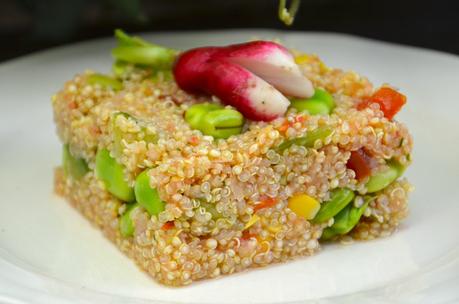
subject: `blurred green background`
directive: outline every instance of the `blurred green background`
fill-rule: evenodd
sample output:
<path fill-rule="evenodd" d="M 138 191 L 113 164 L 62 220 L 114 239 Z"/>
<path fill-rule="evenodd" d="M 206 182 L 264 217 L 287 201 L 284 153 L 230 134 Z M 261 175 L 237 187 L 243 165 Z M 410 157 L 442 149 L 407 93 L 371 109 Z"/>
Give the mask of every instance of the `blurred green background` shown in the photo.
<path fill-rule="evenodd" d="M 322 31 L 343 32 L 388 41 L 436 49 L 452 53 L 459 54 L 459 1 L 453 0 L 422 1 L 404 0 L 302 0 L 301 6 L 293 26 L 287 27 L 281 23 L 277 17 L 278 0 L 98 0 L 0 0 L 0 36 L 1 40 L 0 61 L 16 57 L 24 54 L 58 45 L 99 37 L 112 35 L 113 29 L 119 27 L 131 32 L 144 31 L 213 29 L 236 28 L 273 28 L 285 30 Z"/>

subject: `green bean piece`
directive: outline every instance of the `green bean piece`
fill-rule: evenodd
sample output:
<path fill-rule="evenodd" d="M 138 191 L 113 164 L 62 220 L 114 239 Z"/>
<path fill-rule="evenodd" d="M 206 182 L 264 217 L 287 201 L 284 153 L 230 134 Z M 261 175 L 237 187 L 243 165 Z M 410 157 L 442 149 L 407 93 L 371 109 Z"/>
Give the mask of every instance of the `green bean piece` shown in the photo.
<path fill-rule="evenodd" d="M 121 217 L 119 221 L 119 226 L 120 232 L 123 237 L 129 237 L 133 235 L 135 231 L 135 227 L 133 221 L 131 217 L 132 213 L 138 208 L 139 208 L 139 204 L 136 203 L 128 207 L 124 214 Z"/>
<path fill-rule="evenodd" d="M 76 180 L 81 178 L 89 171 L 88 166 L 85 160 L 81 158 L 77 158 L 72 155 L 69 148 L 68 144 L 63 145 L 62 158 L 62 165 L 65 175 L 71 177 Z"/>
<path fill-rule="evenodd" d="M 104 183 L 106 190 L 116 197 L 123 201 L 128 202 L 132 202 L 135 200 L 134 189 L 128 185 L 124 178 L 124 167 L 120 164 L 112 157 L 107 149 L 101 149 L 97 152 L 96 159 L 96 176 Z"/>
<path fill-rule="evenodd" d="M 203 134 L 212 136 L 215 138 L 227 138 L 233 135 L 236 135 L 241 133 L 244 122 L 244 118 L 242 114 L 236 110 L 225 108 L 219 105 L 207 103 L 203 103 L 201 104 L 195 104 L 188 109 L 185 114 L 185 120 L 189 123 L 191 128 L 194 129 L 200 130 Z"/>
<path fill-rule="evenodd" d="M 315 89 L 315 93 L 311 98 L 305 99 L 291 99 L 291 107 L 297 109 L 297 111 L 302 112 L 306 111 L 311 115 L 327 115 L 331 113 L 335 106 L 334 100 L 331 94 L 330 94 L 324 90 L 320 89 Z"/>
<path fill-rule="evenodd" d="M 373 198 L 373 197 L 367 195 L 364 199 L 364 204 L 360 207 L 354 207 L 353 204 L 349 204 L 334 217 L 334 224 L 330 227 L 324 229 L 321 239 L 324 240 L 328 240 L 333 237 L 337 235 L 341 235 L 346 234 L 352 230 L 358 223 L 365 210 Z"/>
<path fill-rule="evenodd" d="M 101 74 L 93 74 L 89 76 L 87 80 L 89 84 L 94 85 L 99 85 L 103 88 L 110 88 L 116 91 L 121 90 L 123 86 L 121 82 L 111 77 Z"/>
<path fill-rule="evenodd" d="M 385 188 L 393 182 L 403 173 L 404 169 L 401 165 L 394 161 L 387 162 L 388 168 L 385 170 L 374 175 L 372 175 L 366 185 L 367 193 L 371 193 L 379 191 Z"/>
<path fill-rule="evenodd" d="M 317 140 L 324 140 L 331 135 L 333 131 L 331 127 L 320 127 L 316 129 L 311 131 L 310 131 L 304 136 L 285 141 L 277 147 L 277 151 L 282 152 L 289 148 L 293 145 L 302 146 L 309 148 L 313 147 Z"/>
<path fill-rule="evenodd" d="M 157 215 L 164 210 L 165 204 L 160 198 L 158 193 L 156 189 L 150 186 L 150 177 L 148 173 L 150 171 L 147 169 L 137 176 L 134 188 L 135 196 L 137 201 L 139 205 L 146 209 L 150 215 Z"/>
<path fill-rule="evenodd" d="M 330 200 L 323 203 L 322 204 L 320 209 L 313 220 L 314 223 L 321 223 L 327 221 L 333 217 L 337 214 L 344 208 L 354 199 L 355 195 L 353 191 L 349 189 L 345 188 L 341 188 L 333 191 L 331 195 Z"/>

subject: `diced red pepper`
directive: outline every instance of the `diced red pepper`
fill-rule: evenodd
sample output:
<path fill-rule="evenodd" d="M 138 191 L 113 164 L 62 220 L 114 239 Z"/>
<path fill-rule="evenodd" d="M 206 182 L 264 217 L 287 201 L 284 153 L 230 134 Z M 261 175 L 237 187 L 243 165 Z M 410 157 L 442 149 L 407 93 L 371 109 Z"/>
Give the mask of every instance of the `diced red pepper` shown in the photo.
<path fill-rule="evenodd" d="M 378 103 L 382 112 L 386 118 L 391 119 L 395 116 L 406 102 L 406 96 L 393 89 L 389 87 L 381 87 L 370 97 L 364 100 L 359 104 L 357 108 L 361 110 L 367 107 L 373 103 Z"/>
<path fill-rule="evenodd" d="M 276 205 L 277 202 L 278 201 L 273 198 L 268 198 L 261 201 L 256 205 L 254 207 L 254 212 L 258 211 L 258 210 L 271 207 L 275 205 Z"/>
<path fill-rule="evenodd" d="M 302 122 L 306 121 L 306 116 L 304 115 L 298 115 L 295 117 L 295 121 L 297 122 L 304 123 Z"/>
<path fill-rule="evenodd" d="M 280 132 L 285 133 L 290 126 L 290 124 L 286 119 L 283 123 L 278 129 Z"/>
<path fill-rule="evenodd" d="M 199 143 L 199 138 L 196 136 L 191 136 L 189 139 L 190 144 L 194 145 L 198 145 Z"/>
<path fill-rule="evenodd" d="M 371 172 L 370 161 L 371 163 L 371 157 L 366 153 L 364 149 L 358 149 L 360 150 L 353 151 L 352 150 L 351 155 L 347 163 L 347 167 L 355 172 L 356 178 L 357 180 L 361 180 L 369 176 L 370 176 Z"/>
<path fill-rule="evenodd" d="M 248 240 L 253 237 L 257 237 L 255 235 L 250 233 L 248 230 L 244 230 L 242 233 L 241 239 L 246 240 Z"/>
<path fill-rule="evenodd" d="M 175 227 L 175 225 L 173 221 L 168 221 L 170 222 L 167 222 L 164 224 L 163 225 L 161 228 L 161 229 L 166 231 L 171 229 Z"/>

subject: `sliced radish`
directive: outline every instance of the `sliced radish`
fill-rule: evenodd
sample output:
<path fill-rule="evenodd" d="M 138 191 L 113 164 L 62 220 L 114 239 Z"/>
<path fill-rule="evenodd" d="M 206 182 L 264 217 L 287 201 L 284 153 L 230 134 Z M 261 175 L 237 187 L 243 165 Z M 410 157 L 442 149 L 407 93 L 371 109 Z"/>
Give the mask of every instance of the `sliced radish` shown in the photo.
<path fill-rule="evenodd" d="M 200 48 L 192 49 L 181 54 L 178 58 L 174 66 L 173 71 L 176 82 L 180 88 L 191 93 L 204 93 L 203 82 L 207 76 L 206 75 L 206 71 L 210 60 L 215 53 L 221 49 L 217 47 L 204 47 Z"/>
<path fill-rule="evenodd" d="M 308 98 L 314 94 L 314 90 L 310 81 L 301 73 L 292 56 L 287 49 L 273 42 L 261 41 L 222 47 L 207 47 L 190 50 L 181 54 L 174 67 L 174 77 L 179 87 L 191 93 L 205 93 L 217 96 L 226 104 L 235 106 L 247 119 L 269 121 L 285 114 L 290 102 L 282 93 L 301 98 Z"/>
<path fill-rule="evenodd" d="M 207 93 L 218 96 L 224 103 L 236 107 L 247 119 L 255 120 L 270 121 L 284 114 L 290 104 L 289 100 L 272 86 L 257 76 L 240 66 L 224 61 L 214 61 L 210 63 L 207 71 L 206 84 L 205 88 Z"/>
<path fill-rule="evenodd" d="M 293 57 L 289 51 L 284 47 L 276 43 L 267 41 L 255 41 L 248 43 L 240 44 L 231 46 L 222 51 L 216 53 L 214 58 L 220 58 L 225 59 L 233 63 L 239 64 L 266 81 L 283 93 L 294 97 L 307 98 L 311 97 L 314 93 L 314 89 L 312 83 L 304 76 L 295 62 Z"/>

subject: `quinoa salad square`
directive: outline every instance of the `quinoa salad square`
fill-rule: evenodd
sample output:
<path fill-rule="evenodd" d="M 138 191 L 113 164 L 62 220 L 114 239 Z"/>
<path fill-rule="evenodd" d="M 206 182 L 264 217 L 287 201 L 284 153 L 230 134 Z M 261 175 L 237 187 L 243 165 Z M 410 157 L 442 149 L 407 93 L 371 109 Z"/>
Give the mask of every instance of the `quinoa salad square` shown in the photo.
<path fill-rule="evenodd" d="M 318 56 L 288 49 L 272 41 L 257 41 L 222 47 L 206 47 L 185 51 L 177 51 L 153 44 L 117 30 L 118 46 L 111 52 L 115 59 L 112 73 L 105 75 L 88 70 L 77 75 L 51 98 L 58 135 L 63 144 L 62 165 L 55 169 L 55 192 L 63 197 L 143 270 L 160 283 L 171 286 L 183 286 L 198 280 L 213 278 L 316 254 L 325 242 L 349 242 L 390 236 L 408 214 L 407 201 L 412 187 L 402 175 L 411 162 L 412 138 L 404 124 L 393 118 L 406 101 L 406 96 L 387 84 L 375 89 L 368 79 L 354 72 L 328 67 Z"/>

